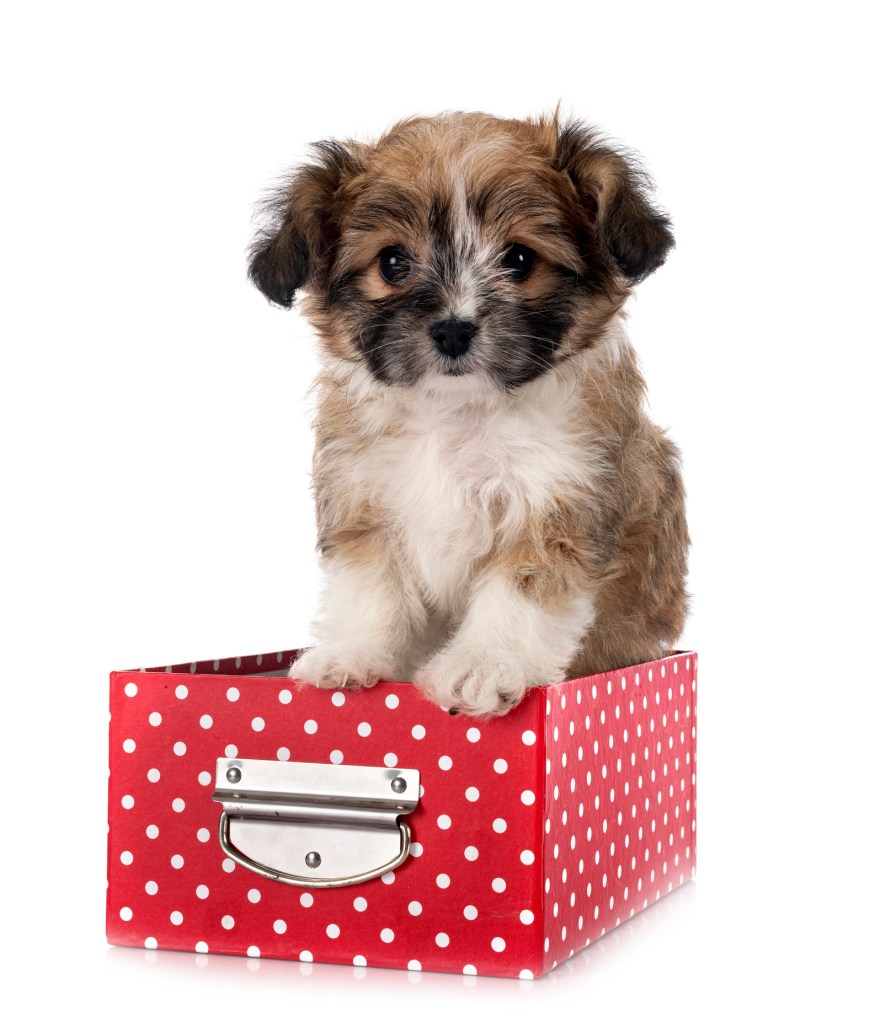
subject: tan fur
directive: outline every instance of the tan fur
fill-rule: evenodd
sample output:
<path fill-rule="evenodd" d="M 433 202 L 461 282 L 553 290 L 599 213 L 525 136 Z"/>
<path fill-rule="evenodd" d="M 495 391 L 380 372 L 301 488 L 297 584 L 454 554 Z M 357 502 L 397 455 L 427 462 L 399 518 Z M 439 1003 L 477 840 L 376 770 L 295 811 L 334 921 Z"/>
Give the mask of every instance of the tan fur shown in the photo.
<path fill-rule="evenodd" d="M 313 469 L 320 552 L 331 573 L 321 644 L 295 665 L 295 674 L 320 686 L 367 685 L 386 675 L 410 674 L 432 698 L 474 714 L 501 713 L 520 699 L 525 687 L 662 657 L 678 641 L 687 611 L 685 580 L 688 542 L 678 451 L 643 411 L 644 384 L 622 326 L 622 307 L 634 283 L 658 266 L 670 244 L 666 218 L 648 204 L 644 178 L 624 156 L 592 135 L 561 125 L 556 117 L 517 122 L 474 113 L 402 120 L 376 144 L 342 143 L 327 163 L 299 171 L 283 205 L 281 229 L 258 243 L 254 276 L 276 301 L 293 268 L 281 263 L 285 252 L 307 252 L 303 308 L 318 331 L 326 360 L 318 385 L 317 443 Z M 455 279 L 437 281 L 446 302 L 474 310 L 479 286 L 504 306 L 553 302 L 569 321 L 547 371 L 512 391 L 485 386 L 477 373 L 448 384 L 431 372 L 411 387 L 383 384 L 371 374 L 354 338 L 362 336 L 363 321 L 399 295 L 412 296 L 415 280 L 389 284 L 381 275 L 377 258 L 386 247 L 399 246 L 416 266 L 434 268 L 438 252 L 437 204 L 444 195 L 452 202 L 448 231 L 458 265 Z M 525 245 L 536 253 L 535 271 L 521 282 L 489 268 L 507 245 Z M 346 307 L 332 298 L 332 282 L 354 280 L 357 298 Z M 559 305 L 567 273 L 587 282 L 568 307 Z M 418 344 L 429 344 L 425 320 Z"/>

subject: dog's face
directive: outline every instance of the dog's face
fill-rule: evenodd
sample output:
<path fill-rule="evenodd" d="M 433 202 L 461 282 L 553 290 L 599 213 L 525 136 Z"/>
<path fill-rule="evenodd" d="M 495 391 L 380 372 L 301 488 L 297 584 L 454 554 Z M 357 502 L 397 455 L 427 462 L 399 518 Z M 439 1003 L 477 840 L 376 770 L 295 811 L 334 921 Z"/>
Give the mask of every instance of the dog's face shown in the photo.
<path fill-rule="evenodd" d="M 288 306 L 298 288 L 307 291 L 306 310 L 333 357 L 363 364 L 380 383 L 457 395 L 490 390 L 510 391 L 548 371 L 556 363 L 597 342 L 631 287 L 659 266 L 673 243 L 668 218 L 649 203 L 646 178 L 633 163 L 584 126 L 551 120 L 513 121 L 476 114 L 453 114 L 403 121 L 375 144 L 317 143 L 316 161 L 302 169 L 267 205 L 270 221 L 253 246 L 250 275 L 269 300 Z"/>

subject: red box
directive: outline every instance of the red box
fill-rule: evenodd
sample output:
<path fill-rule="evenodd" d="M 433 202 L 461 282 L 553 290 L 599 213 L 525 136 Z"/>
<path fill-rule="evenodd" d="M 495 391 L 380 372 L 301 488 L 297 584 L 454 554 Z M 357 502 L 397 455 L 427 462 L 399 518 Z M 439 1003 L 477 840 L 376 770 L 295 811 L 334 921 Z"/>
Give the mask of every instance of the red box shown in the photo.
<path fill-rule="evenodd" d="M 447 713 L 405 683 L 381 683 L 369 690 L 340 692 L 296 685 L 284 675 L 296 651 L 111 673 L 107 930 L 109 943 L 121 945 L 525 978 L 538 977 L 695 874 L 696 654 L 682 652 L 651 663 L 533 690 L 505 717 L 484 721 Z M 369 786 L 347 810 L 363 827 L 382 828 L 381 806 L 399 807 L 389 791 L 420 782 L 418 806 L 400 816 L 411 836 L 388 835 L 385 841 L 410 844 L 406 861 L 381 876 L 340 887 L 310 888 L 260 875 L 226 854 L 220 844 L 221 803 L 212 798 L 233 766 L 247 788 L 254 763 L 328 765 L 327 769 L 269 767 L 269 777 L 333 777 L 335 792 L 299 796 L 298 805 L 282 813 L 280 795 L 262 793 L 256 806 L 276 824 L 234 816 L 242 835 L 273 835 L 293 864 L 304 856 L 295 828 L 325 826 L 322 874 L 348 833 L 338 808 L 356 776 Z M 374 769 L 354 775 L 331 770 L 331 764 Z M 232 787 L 219 798 L 255 798 Z M 309 866 L 289 873 L 318 877 Z M 383 831 L 361 832 L 383 842 Z"/>

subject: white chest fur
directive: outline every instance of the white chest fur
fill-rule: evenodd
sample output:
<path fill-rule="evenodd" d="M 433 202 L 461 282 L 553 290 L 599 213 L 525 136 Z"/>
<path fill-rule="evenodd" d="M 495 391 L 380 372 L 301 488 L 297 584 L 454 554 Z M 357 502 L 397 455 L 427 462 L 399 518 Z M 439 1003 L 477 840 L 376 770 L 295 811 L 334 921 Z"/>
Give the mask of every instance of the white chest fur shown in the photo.
<path fill-rule="evenodd" d="M 488 401 L 455 404 L 442 397 L 407 400 L 401 395 L 385 394 L 365 409 L 379 428 L 373 432 L 361 470 L 362 481 L 385 511 L 408 566 L 432 604 L 448 615 L 460 614 L 465 606 L 474 572 L 497 546 L 521 535 L 530 516 L 544 512 L 567 487 L 596 487 L 603 462 L 596 438 L 586 431 L 574 372 L 569 378 L 555 374 L 527 386 L 520 394 Z"/>

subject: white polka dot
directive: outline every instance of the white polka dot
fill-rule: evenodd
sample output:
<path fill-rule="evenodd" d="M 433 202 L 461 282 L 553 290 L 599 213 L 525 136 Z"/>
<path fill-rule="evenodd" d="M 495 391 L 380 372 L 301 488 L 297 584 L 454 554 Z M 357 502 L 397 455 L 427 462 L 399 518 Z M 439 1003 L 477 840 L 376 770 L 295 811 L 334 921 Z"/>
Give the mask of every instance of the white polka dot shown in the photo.
<path fill-rule="evenodd" d="M 534 862 L 535 858 L 534 853 L 530 850 L 523 850 L 520 855 L 521 862 L 525 865 L 530 865 Z"/>
<path fill-rule="evenodd" d="M 476 861 L 479 855 L 479 852 L 477 848 L 473 846 L 469 846 L 465 848 L 464 853 L 465 857 L 468 861 L 472 862 Z"/>
<path fill-rule="evenodd" d="M 162 716 L 159 712 L 155 711 L 150 714 L 148 719 L 150 724 L 156 727 L 160 725 L 162 721 Z"/>
<path fill-rule="evenodd" d="M 150 782 L 155 783 L 160 780 L 161 775 L 159 770 L 156 768 L 151 768 L 147 773 L 147 778 Z"/>
<path fill-rule="evenodd" d="M 331 923 L 326 928 L 326 933 L 330 939 L 334 939 L 338 938 L 340 934 L 340 929 L 338 925 Z"/>
<path fill-rule="evenodd" d="M 170 919 L 171 923 L 177 926 L 181 925 L 183 921 L 183 914 L 179 911 L 173 911 L 170 915 Z"/>
<path fill-rule="evenodd" d="M 195 893 L 198 898 L 202 900 L 207 899 L 209 895 L 209 888 L 205 885 L 202 884 L 197 887 Z"/>
<path fill-rule="evenodd" d="M 176 797 L 172 802 L 172 808 L 175 812 L 180 813 L 184 811 L 185 807 L 185 802 L 182 798 Z"/>
<path fill-rule="evenodd" d="M 496 818 L 493 822 L 492 826 L 494 831 L 499 834 L 504 833 L 507 829 L 507 824 L 505 820 L 501 818 Z"/>
<path fill-rule="evenodd" d="M 305 963 L 309 963 L 313 962 L 313 957 L 312 953 L 308 950 L 302 950 L 299 954 L 299 960 Z"/>
<path fill-rule="evenodd" d="M 235 922 L 234 918 L 230 915 L 226 915 L 222 917 L 221 922 L 222 927 L 228 930 L 234 929 Z"/>
<path fill-rule="evenodd" d="M 329 756 L 331 763 L 336 764 L 340 764 L 343 762 L 344 756 L 343 752 L 335 749 L 336 750 L 332 750 Z"/>
<path fill-rule="evenodd" d="M 207 943 L 203 941 L 196 942 L 195 951 L 198 953 L 205 954 L 209 952 L 209 947 Z"/>
<path fill-rule="evenodd" d="M 533 745 L 536 741 L 536 733 L 531 730 L 527 730 L 522 733 L 521 738 L 523 743 L 528 746 Z"/>
<path fill-rule="evenodd" d="M 133 852 L 128 851 L 122 851 L 120 855 L 120 859 L 121 863 L 128 866 L 132 864 L 134 860 Z"/>
<path fill-rule="evenodd" d="M 476 727 L 472 727 L 467 730 L 466 736 L 468 740 L 472 743 L 478 742 L 481 736 L 480 730 Z"/>
<path fill-rule="evenodd" d="M 367 958 L 361 955 L 356 955 L 353 959 L 353 965 L 357 967 L 363 967 L 367 966 Z"/>
<path fill-rule="evenodd" d="M 178 699 L 183 700 L 187 698 L 189 691 L 187 686 L 183 684 L 179 684 L 175 690 L 175 694 Z"/>
<path fill-rule="evenodd" d="M 480 794 L 479 790 L 475 787 L 471 786 L 466 789 L 465 793 L 465 797 L 468 801 L 472 802 L 476 802 L 479 798 Z"/>
<path fill-rule="evenodd" d="M 227 699 L 231 702 L 235 702 L 239 700 L 240 696 L 240 693 L 237 687 L 231 687 L 227 690 L 226 695 Z"/>
<path fill-rule="evenodd" d="M 153 839 L 157 838 L 159 834 L 159 829 L 157 825 L 151 824 L 146 828 L 146 834 L 148 838 Z"/>
<path fill-rule="evenodd" d="M 358 897 L 354 900 L 353 905 L 356 910 L 360 912 L 364 912 L 367 908 L 368 904 L 366 899 L 362 897 Z"/>
<path fill-rule="evenodd" d="M 420 740 L 424 738 L 426 734 L 426 728 L 422 725 L 418 724 L 413 727 L 411 733 L 416 740 Z"/>
<path fill-rule="evenodd" d="M 289 761 L 291 753 L 287 747 L 282 747 L 277 750 L 276 756 L 278 760 L 284 762 Z"/>
<path fill-rule="evenodd" d="M 316 721 L 312 719 L 307 719 L 304 724 L 304 730 L 307 734 L 311 735 L 316 733 L 318 729 L 318 725 Z"/>
<path fill-rule="evenodd" d="M 213 725 L 213 720 L 212 716 L 208 714 L 203 714 L 199 720 L 200 726 L 204 729 L 210 729 Z"/>
<path fill-rule="evenodd" d="M 437 875 L 436 882 L 437 886 L 442 889 L 448 888 L 451 882 L 449 875 L 442 873 Z"/>
<path fill-rule="evenodd" d="M 384 764 L 389 767 L 395 767 L 398 762 L 398 758 L 396 754 L 392 752 L 390 752 L 384 755 Z"/>
<path fill-rule="evenodd" d="M 414 959 L 409 961 L 407 965 L 407 969 L 413 971 L 421 971 L 422 967 L 421 963 L 417 960 Z"/>
<path fill-rule="evenodd" d="M 308 908 L 312 906 L 314 901 L 312 894 L 308 892 L 305 892 L 300 895 L 300 903 L 304 908 Z"/>
<path fill-rule="evenodd" d="M 152 896 L 158 893 L 159 887 L 156 881 L 151 880 L 145 883 L 145 890 L 148 895 Z"/>
<path fill-rule="evenodd" d="M 380 876 L 381 881 L 386 885 L 392 885 L 395 880 L 395 874 L 393 871 L 389 871 Z"/>
<path fill-rule="evenodd" d="M 123 921 L 128 922 L 133 918 L 133 912 L 131 908 L 126 906 L 122 907 L 119 913 L 120 917 Z"/>
<path fill-rule="evenodd" d="M 450 770 L 453 764 L 452 759 L 448 756 L 441 756 L 439 759 L 438 764 L 441 769 L 445 771 Z"/>
<path fill-rule="evenodd" d="M 292 702 L 293 696 L 292 691 L 288 689 L 284 689 L 279 692 L 278 698 L 281 704 L 286 705 Z"/>
<path fill-rule="evenodd" d="M 135 804 L 135 798 L 131 795 L 127 794 L 122 797 L 121 802 L 122 806 L 126 809 L 132 809 Z"/>
<path fill-rule="evenodd" d="M 478 911 L 476 907 L 472 905 L 468 905 L 464 907 L 463 914 L 466 919 L 470 921 L 477 919 L 478 915 Z"/>
<path fill-rule="evenodd" d="M 477 972 L 476 967 L 470 964 L 463 966 L 462 971 L 463 975 L 470 976 L 476 976 Z"/>
<path fill-rule="evenodd" d="M 212 777 L 210 773 L 206 771 L 204 771 L 198 774 L 198 781 L 200 785 L 205 786 L 210 785 L 212 781 Z"/>
<path fill-rule="evenodd" d="M 506 947 L 506 943 L 504 939 L 500 937 L 496 937 L 491 941 L 491 946 L 494 951 L 499 953 L 503 951 Z"/>
<path fill-rule="evenodd" d="M 181 869 L 184 864 L 184 858 L 179 854 L 174 854 L 171 858 L 170 862 L 172 867 L 175 869 Z"/>
<path fill-rule="evenodd" d="M 247 895 L 248 901 L 254 904 L 259 903 L 261 899 L 261 892 L 257 889 L 253 888 L 248 891 Z"/>
<path fill-rule="evenodd" d="M 357 731 L 359 735 L 363 737 L 367 737 L 372 731 L 371 725 L 367 722 L 361 722 L 357 727 Z"/>
<path fill-rule="evenodd" d="M 534 923 L 534 914 L 530 909 L 525 909 L 520 912 L 519 916 L 520 920 L 524 925 L 528 925 Z"/>
<path fill-rule="evenodd" d="M 389 928 L 384 928 L 380 933 L 380 937 L 383 942 L 387 943 L 391 943 L 395 938 L 395 934 L 393 930 Z"/>
<path fill-rule="evenodd" d="M 278 934 L 284 934 L 287 930 L 287 925 L 285 921 L 281 919 L 276 919 L 273 924 L 273 930 Z"/>
<path fill-rule="evenodd" d="M 399 697 L 395 693 L 391 693 L 386 696 L 385 701 L 385 706 L 389 709 L 396 709 L 399 705 Z"/>
<path fill-rule="evenodd" d="M 224 754 L 228 759 L 233 759 L 237 758 L 238 754 L 238 748 L 234 744 L 230 744 L 225 747 Z"/>
<path fill-rule="evenodd" d="M 252 719 L 251 724 L 252 729 L 256 732 L 260 732 L 264 730 L 265 726 L 265 720 L 261 717 L 256 717 Z"/>
<path fill-rule="evenodd" d="M 530 790 L 524 790 L 521 795 L 521 802 L 527 806 L 531 806 L 535 801 L 535 793 Z"/>
<path fill-rule="evenodd" d="M 493 768 L 496 773 L 503 774 L 508 770 L 508 764 L 506 760 L 500 758 L 494 761 Z"/>
<path fill-rule="evenodd" d="M 236 866 L 234 861 L 227 857 L 222 862 L 221 867 L 224 872 L 229 873 L 234 872 Z"/>
<path fill-rule="evenodd" d="M 450 939 L 448 934 L 444 932 L 438 932 L 435 938 L 435 941 L 438 947 L 443 948 L 447 947 L 450 943 Z"/>
<path fill-rule="evenodd" d="M 415 916 L 419 916 L 422 912 L 422 904 L 417 901 L 413 901 L 408 904 L 408 910 L 411 915 Z"/>
<path fill-rule="evenodd" d="M 174 744 L 173 749 L 175 755 L 180 756 L 185 755 L 187 748 L 185 742 L 179 741 Z"/>
<path fill-rule="evenodd" d="M 249 946 L 246 952 L 247 956 L 253 958 L 259 958 L 261 954 L 260 950 L 258 946 L 253 945 Z"/>
<path fill-rule="evenodd" d="M 332 693 L 331 700 L 332 704 L 336 707 L 340 707 L 344 705 L 346 701 L 346 697 L 344 693 L 339 691 L 334 691 L 336 692 Z"/>
<path fill-rule="evenodd" d="M 158 945 L 157 939 L 153 937 L 146 937 L 144 944 L 145 949 L 157 949 Z"/>
<path fill-rule="evenodd" d="M 503 893 L 506 889 L 507 885 L 504 879 L 499 877 L 495 877 L 492 882 L 492 889 L 497 893 Z"/>
<path fill-rule="evenodd" d="M 135 751 L 136 747 L 136 742 L 131 737 L 123 741 L 122 748 L 127 753 L 131 753 Z"/>
<path fill-rule="evenodd" d="M 444 830 L 448 830 L 451 826 L 452 820 L 448 815 L 442 814 L 437 819 L 437 824 L 440 829 Z"/>
<path fill-rule="evenodd" d="M 415 842 L 409 846 L 410 855 L 414 857 L 420 857 L 423 853 L 423 847 L 421 843 Z"/>
<path fill-rule="evenodd" d="M 125 694 L 129 697 L 134 697 L 138 692 L 138 687 L 134 682 L 130 682 L 125 685 L 124 690 Z"/>

